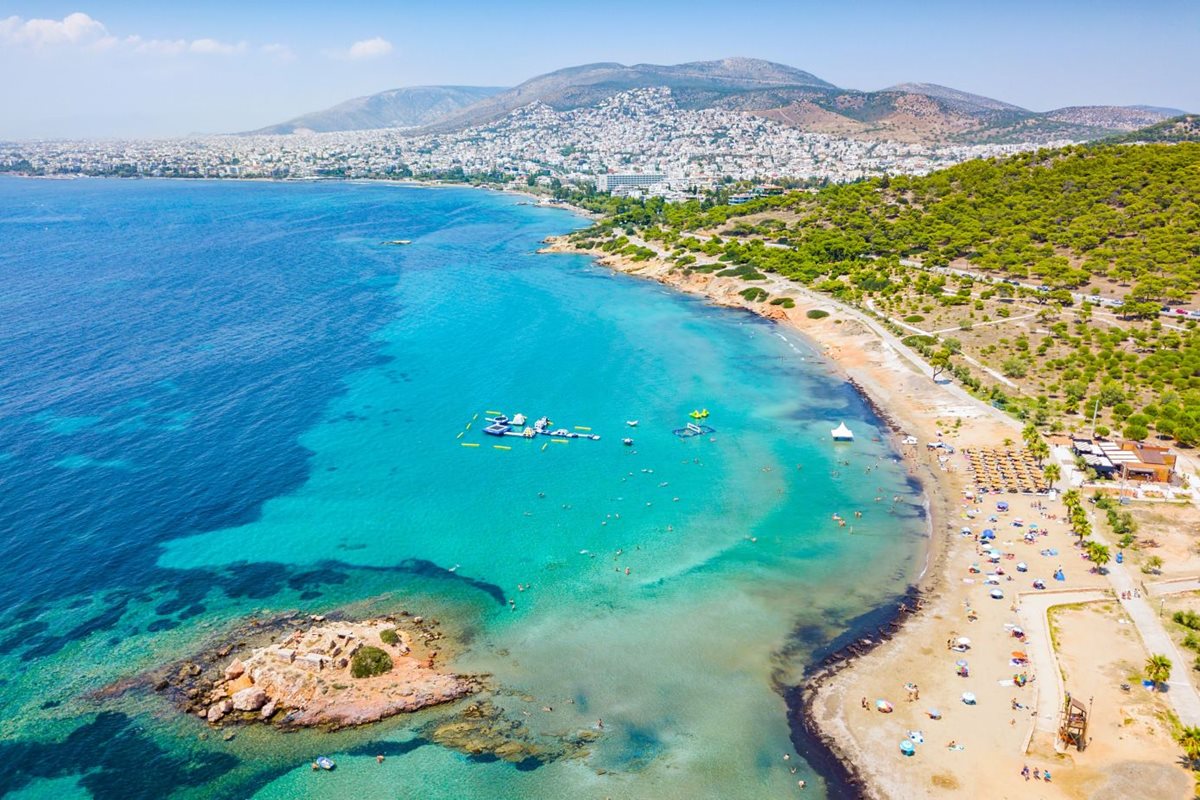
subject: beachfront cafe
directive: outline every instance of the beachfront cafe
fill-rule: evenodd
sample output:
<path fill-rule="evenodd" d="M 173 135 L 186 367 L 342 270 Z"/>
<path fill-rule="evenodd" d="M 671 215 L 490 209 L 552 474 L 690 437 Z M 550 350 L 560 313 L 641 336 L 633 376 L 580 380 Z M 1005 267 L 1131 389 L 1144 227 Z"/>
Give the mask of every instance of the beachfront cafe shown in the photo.
<path fill-rule="evenodd" d="M 1124 480 L 1163 483 L 1170 483 L 1175 473 L 1177 455 L 1168 448 L 1131 441 L 1123 441 L 1119 445 L 1113 442 L 1076 439 L 1071 442 L 1074 454 L 1079 457 L 1102 478 L 1111 478 Z"/>

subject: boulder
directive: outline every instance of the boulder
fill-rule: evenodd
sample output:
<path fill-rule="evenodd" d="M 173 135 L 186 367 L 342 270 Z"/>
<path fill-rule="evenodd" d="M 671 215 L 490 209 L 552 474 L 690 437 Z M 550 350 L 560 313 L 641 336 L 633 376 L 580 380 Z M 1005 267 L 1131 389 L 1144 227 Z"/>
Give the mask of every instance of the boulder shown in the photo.
<path fill-rule="evenodd" d="M 276 700 L 270 700 L 261 708 L 261 718 L 265 721 L 269 720 L 274 714 L 278 706 Z"/>
<path fill-rule="evenodd" d="M 268 701 L 268 696 L 264 690 L 255 686 L 237 691 L 232 697 L 232 708 L 239 711 L 257 711 L 263 707 Z"/>
<path fill-rule="evenodd" d="M 208 710 L 206 716 L 208 722 L 213 724 L 217 722 L 233 709 L 233 703 L 227 699 L 211 706 Z"/>
<path fill-rule="evenodd" d="M 239 659 L 235 659 L 230 665 L 225 668 L 224 673 L 224 677 L 228 680 L 232 680 L 242 676 L 245 672 L 245 664 Z"/>

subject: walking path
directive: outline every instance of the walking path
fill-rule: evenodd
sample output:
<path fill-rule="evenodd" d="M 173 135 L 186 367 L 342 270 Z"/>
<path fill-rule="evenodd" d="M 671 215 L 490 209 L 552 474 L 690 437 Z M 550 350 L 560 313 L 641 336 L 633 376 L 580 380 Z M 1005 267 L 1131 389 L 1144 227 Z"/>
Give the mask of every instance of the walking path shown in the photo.
<path fill-rule="evenodd" d="M 1136 626 L 1148 653 L 1166 655 L 1172 662 L 1171 676 L 1167 683 L 1169 690 L 1166 695 L 1184 726 L 1200 726 L 1200 698 L 1191 680 L 1192 664 L 1179 651 L 1162 622 L 1159 609 L 1154 608 L 1142 594 L 1133 595 L 1137 582 L 1124 564 L 1111 563 L 1107 566 L 1109 579 L 1120 598 L 1121 592 L 1131 592 L 1130 599 L 1120 600 L 1124 609 Z"/>
<path fill-rule="evenodd" d="M 1037 713 L 1035 726 L 1037 730 L 1056 734 L 1058 718 L 1065 694 L 1065 689 L 1051 637 L 1048 613 L 1050 607 L 1110 599 L 1106 592 L 1094 589 L 1022 593 L 1019 598 L 1018 616 L 1027 635 L 1025 650 L 1035 668 L 1036 680 L 1035 684 Z"/>
<path fill-rule="evenodd" d="M 1154 597 L 1161 597 L 1185 592 L 1200 591 L 1200 577 L 1183 577 L 1143 584 L 1148 594 Z"/>
<path fill-rule="evenodd" d="M 1200 725 L 1200 696 L 1191 680 L 1192 662 L 1181 654 L 1163 624 L 1158 609 L 1153 608 L 1147 598 L 1141 595 L 1137 579 L 1129 572 L 1129 565 L 1112 561 L 1106 567 L 1107 577 L 1119 599 L 1124 592 L 1129 592 L 1129 599 L 1120 599 L 1121 604 L 1136 628 L 1148 653 L 1166 655 L 1172 663 L 1171 675 L 1167 683 L 1169 691 L 1164 694 L 1174 708 L 1181 722 L 1186 726 Z M 1077 471 L 1072 460 L 1063 458 L 1063 448 L 1054 448 L 1054 458 L 1058 460 L 1069 485 L 1073 485 Z M 1089 510 L 1088 515 L 1092 524 L 1092 538 L 1113 550 L 1117 549 L 1103 534 L 1093 512 Z"/>

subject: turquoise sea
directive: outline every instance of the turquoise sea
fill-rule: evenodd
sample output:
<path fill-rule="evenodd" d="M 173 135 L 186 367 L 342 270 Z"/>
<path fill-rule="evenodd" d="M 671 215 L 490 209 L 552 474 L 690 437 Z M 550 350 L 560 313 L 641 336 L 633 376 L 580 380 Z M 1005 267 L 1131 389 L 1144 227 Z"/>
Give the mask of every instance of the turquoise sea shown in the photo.
<path fill-rule="evenodd" d="M 794 752 L 782 691 L 857 618 L 900 594 L 919 569 L 926 529 L 920 496 L 887 442 L 884 425 L 803 339 L 770 323 L 604 269 L 582 256 L 536 255 L 541 238 L 585 225 L 577 216 L 486 191 L 381 185 L 0 179 L 0 498 L 0 794 L 24 798 L 756 798 L 796 796 L 799 778 L 819 797 L 823 782 Z M 189 652 L 248 619 L 296 609 L 315 614 L 343 608 L 364 612 L 402 608 L 436 618 L 465 645 L 456 669 L 492 675 L 492 701 L 558 759 L 519 765 L 444 748 L 422 737 L 427 725 L 462 711 L 454 705 L 339 734 L 243 728 L 231 742 L 144 690 L 98 701 L 92 691 Z M 494 440 L 479 430 L 489 409 L 590 428 L 600 441 Z M 673 433 L 704 407 L 714 434 L 685 439 Z M 827 432 L 842 419 L 858 434 L 853 445 L 832 445 Z M 334 756 L 338 770 L 314 775 L 307 765 L 317 753 Z M 568 746 L 582 730 L 600 734 L 583 749 Z"/>

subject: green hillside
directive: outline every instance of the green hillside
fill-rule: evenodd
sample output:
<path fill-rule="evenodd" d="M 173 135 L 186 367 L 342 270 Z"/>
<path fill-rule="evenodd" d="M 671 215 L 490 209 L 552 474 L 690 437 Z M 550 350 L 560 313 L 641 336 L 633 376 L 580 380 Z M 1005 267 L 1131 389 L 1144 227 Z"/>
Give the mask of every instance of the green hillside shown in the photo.
<path fill-rule="evenodd" d="M 971 390 L 1023 417 L 1057 430 L 1082 429 L 1098 409 L 1098 424 L 1140 440 L 1152 436 L 1200 444 L 1200 334 L 1196 320 L 1173 309 L 1200 310 L 1200 143 L 1170 145 L 1092 145 L 969 162 L 925 176 L 886 178 L 755 200 L 738 206 L 609 200 L 608 217 L 574 237 L 579 247 L 642 259 L 658 255 L 685 272 L 706 272 L 741 279 L 751 286 L 769 271 L 873 312 Z M 786 299 L 755 292 L 746 299 L 786 306 Z"/>
<path fill-rule="evenodd" d="M 1153 125 L 1106 139 L 1107 142 L 1122 143 L 1161 143 L 1194 142 L 1200 141 L 1200 115 L 1187 114 L 1168 119 Z"/>

